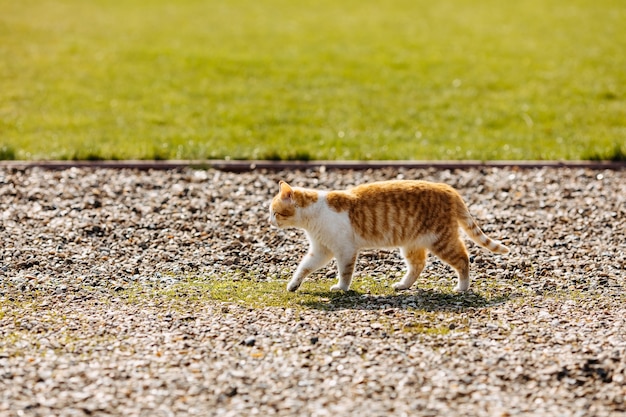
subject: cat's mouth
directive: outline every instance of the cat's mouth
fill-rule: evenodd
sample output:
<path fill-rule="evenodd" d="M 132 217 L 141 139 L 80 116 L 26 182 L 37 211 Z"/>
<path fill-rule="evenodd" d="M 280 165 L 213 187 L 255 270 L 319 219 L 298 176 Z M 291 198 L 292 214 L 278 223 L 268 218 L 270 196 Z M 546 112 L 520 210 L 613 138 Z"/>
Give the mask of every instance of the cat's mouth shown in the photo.
<path fill-rule="evenodd" d="M 279 228 L 279 226 L 277 220 L 274 215 L 270 215 L 269 219 L 269 223 L 271 226 Z"/>

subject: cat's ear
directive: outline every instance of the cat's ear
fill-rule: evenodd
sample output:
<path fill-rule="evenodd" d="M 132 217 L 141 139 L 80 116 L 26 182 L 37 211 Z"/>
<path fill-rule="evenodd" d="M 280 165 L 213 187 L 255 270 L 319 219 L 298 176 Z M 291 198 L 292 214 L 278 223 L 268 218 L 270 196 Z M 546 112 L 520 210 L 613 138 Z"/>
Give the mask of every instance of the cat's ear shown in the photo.
<path fill-rule="evenodd" d="M 285 200 L 289 200 L 292 199 L 293 195 L 293 189 L 286 182 L 281 180 L 279 183 L 280 189 L 280 193 L 281 199 Z"/>

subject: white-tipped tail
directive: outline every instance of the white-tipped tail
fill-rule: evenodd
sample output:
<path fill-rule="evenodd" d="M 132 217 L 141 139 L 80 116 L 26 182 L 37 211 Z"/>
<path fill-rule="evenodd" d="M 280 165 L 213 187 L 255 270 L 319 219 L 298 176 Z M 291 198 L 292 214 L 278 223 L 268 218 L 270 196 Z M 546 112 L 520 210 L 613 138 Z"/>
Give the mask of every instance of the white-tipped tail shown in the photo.
<path fill-rule="evenodd" d="M 507 247 L 499 241 L 490 238 L 484 234 L 484 233 L 477 224 L 472 217 L 468 214 L 465 220 L 460 222 L 461 226 L 465 231 L 471 239 L 479 245 L 495 253 L 506 254 L 510 252 L 509 248 Z"/>

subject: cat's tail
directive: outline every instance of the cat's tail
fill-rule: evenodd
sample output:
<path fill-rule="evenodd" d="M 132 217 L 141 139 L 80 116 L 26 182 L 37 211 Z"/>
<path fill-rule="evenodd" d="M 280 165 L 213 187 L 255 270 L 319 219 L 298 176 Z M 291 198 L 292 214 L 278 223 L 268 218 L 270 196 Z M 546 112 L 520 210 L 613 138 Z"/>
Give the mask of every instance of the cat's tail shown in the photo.
<path fill-rule="evenodd" d="M 499 241 L 492 239 L 485 235 L 473 218 L 467 210 L 464 216 L 458 222 L 470 238 L 479 245 L 495 253 L 506 254 L 511 250 L 507 247 Z"/>

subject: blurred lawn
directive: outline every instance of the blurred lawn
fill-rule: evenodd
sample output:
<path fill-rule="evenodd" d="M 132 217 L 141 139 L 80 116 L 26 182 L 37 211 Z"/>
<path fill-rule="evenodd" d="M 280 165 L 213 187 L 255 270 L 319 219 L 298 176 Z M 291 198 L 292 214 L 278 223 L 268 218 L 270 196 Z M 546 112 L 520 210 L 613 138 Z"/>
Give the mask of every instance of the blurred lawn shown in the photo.
<path fill-rule="evenodd" d="M 289 0 L 170 0 L 0 0 L 0 159 L 226 158 L 375 159 L 585 159 L 626 153 L 626 2 L 619 0 L 439 0 L 320 0 L 312 3 Z"/>

